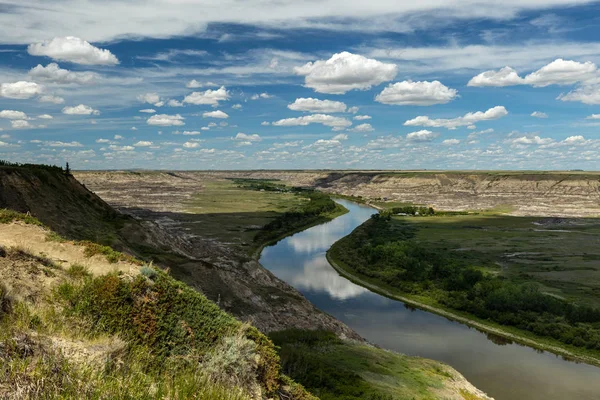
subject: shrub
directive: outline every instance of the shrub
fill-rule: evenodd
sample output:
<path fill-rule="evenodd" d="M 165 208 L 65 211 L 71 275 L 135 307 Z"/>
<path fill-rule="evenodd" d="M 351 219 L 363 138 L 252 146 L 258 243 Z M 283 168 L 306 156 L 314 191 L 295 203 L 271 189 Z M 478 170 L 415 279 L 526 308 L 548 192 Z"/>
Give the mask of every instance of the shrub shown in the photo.
<path fill-rule="evenodd" d="M 249 339 L 245 336 L 246 326 L 241 326 L 236 335 L 226 337 L 206 355 L 202 363 L 203 368 L 213 382 L 224 385 L 242 387 L 250 392 L 254 392 L 254 386 L 257 379 L 258 358 L 257 351 L 257 344 Z"/>
<path fill-rule="evenodd" d="M 13 210 L 7 209 L 0 209 L 0 223 L 7 224 L 11 223 L 15 221 L 20 221 L 29 224 L 39 226 L 44 226 L 41 222 L 29 214 L 21 213 Z"/>
<path fill-rule="evenodd" d="M 151 280 L 153 280 L 156 278 L 157 274 L 157 272 L 153 267 L 145 265 L 146 266 L 142 266 L 140 270 L 140 274 Z"/>
<path fill-rule="evenodd" d="M 13 303 L 12 299 L 9 294 L 8 290 L 4 284 L 0 284 L 0 319 L 5 315 L 9 315 L 12 311 L 12 307 Z"/>
<path fill-rule="evenodd" d="M 82 279 L 86 277 L 91 276 L 91 274 L 89 270 L 86 266 L 80 264 L 74 263 L 69 268 L 66 272 L 68 276 L 69 276 L 74 279 Z"/>

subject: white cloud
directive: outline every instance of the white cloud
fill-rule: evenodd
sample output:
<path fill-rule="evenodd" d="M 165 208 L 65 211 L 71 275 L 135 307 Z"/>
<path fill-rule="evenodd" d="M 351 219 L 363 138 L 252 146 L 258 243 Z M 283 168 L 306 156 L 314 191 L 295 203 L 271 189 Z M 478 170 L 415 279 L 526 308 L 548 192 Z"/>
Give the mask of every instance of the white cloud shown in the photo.
<path fill-rule="evenodd" d="M 314 98 L 297 98 L 294 103 L 288 105 L 288 108 L 295 111 L 304 111 L 316 113 L 328 113 L 345 112 L 347 107 L 345 103 L 337 101 L 325 100 L 321 100 Z"/>
<path fill-rule="evenodd" d="M 0 111 L 0 118 L 16 120 L 15 119 L 23 120 L 27 120 L 28 118 L 26 114 L 26 113 L 20 111 L 10 110 L 4 110 Z"/>
<path fill-rule="evenodd" d="M 134 151 L 136 149 L 132 146 L 125 145 L 127 146 L 110 145 L 109 148 L 110 150 L 117 151 L 126 151 L 126 152 L 130 151 Z"/>
<path fill-rule="evenodd" d="M 370 124 L 366 123 L 358 125 L 357 126 L 351 129 L 350 130 L 350 131 L 357 132 L 369 132 L 374 131 L 374 129 Z"/>
<path fill-rule="evenodd" d="M 151 116 L 147 121 L 147 124 L 151 125 L 160 126 L 180 126 L 185 125 L 184 120 L 182 116 L 178 114 L 174 115 L 160 114 Z"/>
<path fill-rule="evenodd" d="M 101 144 L 105 144 L 110 143 L 110 140 L 108 139 L 100 138 L 95 141 L 95 142 Z"/>
<path fill-rule="evenodd" d="M 39 99 L 40 102 L 57 104 L 62 104 L 65 102 L 64 98 L 58 96 L 50 95 L 46 95 L 39 97 Z"/>
<path fill-rule="evenodd" d="M 295 118 L 282 119 L 271 123 L 274 126 L 306 126 L 312 123 L 317 123 L 322 124 L 326 126 L 334 128 L 334 130 L 347 128 L 352 125 L 352 122 L 344 118 L 323 114 L 314 114 Z"/>
<path fill-rule="evenodd" d="M 196 148 L 200 146 L 200 143 L 196 142 L 188 141 L 189 142 L 185 142 L 183 145 L 184 148 Z"/>
<path fill-rule="evenodd" d="M 443 145 L 451 146 L 460 144 L 460 140 L 454 138 L 452 139 L 447 139 L 442 142 Z"/>
<path fill-rule="evenodd" d="M 561 94 L 556 98 L 562 101 L 575 101 L 580 102 L 586 104 L 594 104 L 592 105 L 600 104 L 600 84 L 592 84 L 590 85 L 584 85 L 566 94 Z"/>
<path fill-rule="evenodd" d="M 157 93 L 146 93 L 138 96 L 137 97 L 138 101 L 145 103 L 152 104 L 158 107 L 162 106 L 165 102 L 161 102 L 160 97 Z"/>
<path fill-rule="evenodd" d="M 537 135 L 526 135 L 519 137 L 508 140 L 510 141 L 508 142 L 514 146 L 544 145 L 550 144 L 554 140 L 550 138 L 542 138 Z"/>
<path fill-rule="evenodd" d="M 216 111 L 206 112 L 205 112 L 202 114 L 204 118 L 211 118 L 224 119 L 229 118 L 229 115 L 224 112 L 220 110 L 214 110 Z"/>
<path fill-rule="evenodd" d="M 241 133 L 241 132 L 236 135 L 234 139 L 239 141 L 243 141 L 256 142 L 261 141 L 261 139 L 260 135 L 256 134 L 250 134 Z"/>
<path fill-rule="evenodd" d="M 421 131 L 412 132 L 408 134 L 407 133 L 406 139 L 410 141 L 417 142 L 427 142 L 431 141 L 440 135 L 438 134 L 428 130 L 419 130 Z"/>
<path fill-rule="evenodd" d="M 119 61 L 109 50 L 97 48 L 84 40 L 73 36 L 56 37 L 49 41 L 30 44 L 27 49 L 29 54 L 33 56 L 46 56 L 58 61 L 66 61 L 79 64 L 90 65 L 118 65 Z"/>
<path fill-rule="evenodd" d="M 30 128 L 32 127 L 27 120 L 11 120 L 11 125 L 13 129 L 21 129 Z"/>
<path fill-rule="evenodd" d="M 590 116 L 586 117 L 586 119 L 591 120 L 593 120 L 600 119 L 600 114 L 591 114 Z"/>
<path fill-rule="evenodd" d="M 174 134 L 179 134 L 191 136 L 196 135 L 200 135 L 201 133 L 202 132 L 196 131 L 185 131 L 181 132 L 179 131 L 175 131 L 171 133 Z"/>
<path fill-rule="evenodd" d="M 371 119 L 371 116 L 367 115 L 359 115 L 352 118 L 355 120 L 367 120 Z"/>
<path fill-rule="evenodd" d="M 261 126 L 269 126 L 270 124 L 271 123 L 267 121 L 263 121 L 262 123 L 261 121 Z"/>
<path fill-rule="evenodd" d="M 461 117 L 450 119 L 431 119 L 427 116 L 419 116 L 404 123 L 405 126 L 443 127 L 450 129 L 455 129 L 461 126 L 467 126 L 481 121 L 494 120 L 506 116 L 508 113 L 504 106 L 497 106 L 492 108 L 491 108 L 484 112 L 481 111 L 468 113 Z"/>
<path fill-rule="evenodd" d="M 63 147 L 67 148 L 74 147 L 82 147 L 84 146 L 80 143 L 76 141 L 69 142 L 55 141 L 47 141 L 42 143 L 45 145 L 51 147 Z"/>
<path fill-rule="evenodd" d="M 50 63 L 45 67 L 40 64 L 33 68 L 29 72 L 29 76 L 37 80 L 61 84 L 90 84 L 95 82 L 99 78 L 98 74 L 91 72 L 75 72 L 65 69 L 60 68 L 58 64 L 54 63 Z"/>
<path fill-rule="evenodd" d="M 584 63 L 570 60 L 556 59 L 556 60 L 529 74 L 522 79 L 515 70 L 509 67 L 505 67 L 498 71 L 493 70 L 484 72 L 474 77 L 468 82 L 468 86 L 501 86 L 524 85 L 531 85 L 535 87 L 543 87 L 551 85 L 566 85 L 584 81 L 596 76 L 597 72 L 597 66 L 593 63 L 588 61 Z"/>
<path fill-rule="evenodd" d="M 74 115 L 98 115 L 101 113 L 97 110 L 96 110 L 89 106 L 82 104 L 77 105 L 79 106 L 70 107 L 68 106 L 63 108 L 62 111 L 63 114 Z"/>
<path fill-rule="evenodd" d="M 184 98 L 183 102 L 192 104 L 197 105 L 218 105 L 220 101 L 228 100 L 230 96 L 229 93 L 223 85 L 219 89 L 213 90 L 209 89 L 203 92 L 194 92 Z"/>
<path fill-rule="evenodd" d="M 143 109 L 138 111 L 142 113 L 147 113 L 151 114 L 156 113 L 156 110 L 152 109 Z"/>
<path fill-rule="evenodd" d="M 124 139 L 124 137 L 120 135 L 115 135 L 114 138 L 114 140 L 120 140 Z"/>
<path fill-rule="evenodd" d="M 43 114 L 38 116 L 39 119 L 45 119 L 50 120 L 48 119 L 53 119 L 53 116 L 48 114 Z"/>
<path fill-rule="evenodd" d="M 182 107 L 184 106 L 183 102 L 173 99 L 169 100 L 168 99 L 167 105 L 170 107 Z"/>
<path fill-rule="evenodd" d="M 264 93 L 258 94 L 254 94 L 256 95 L 251 96 L 251 100 L 268 99 L 274 97 L 274 96 L 268 94 L 263 92 Z"/>
<path fill-rule="evenodd" d="M 395 137 L 390 135 L 383 137 L 379 137 L 368 142 L 366 146 L 368 149 L 375 150 L 386 150 L 392 148 L 396 148 L 401 147 L 404 142 L 403 141 L 402 137 Z"/>
<path fill-rule="evenodd" d="M 450 89 L 437 80 L 432 82 L 426 81 L 420 81 L 414 82 L 409 80 L 407 81 L 399 82 L 388 85 L 381 93 L 376 96 L 375 100 L 383 104 L 400 105 L 407 105 L 428 106 L 436 104 L 444 104 L 453 100 L 457 97 L 458 93 L 456 89 Z"/>
<path fill-rule="evenodd" d="M 348 108 L 347 112 L 350 113 L 355 114 L 359 111 L 359 107 L 355 106 L 351 106 L 353 107 Z"/>
<path fill-rule="evenodd" d="M 133 146 L 138 147 L 148 147 L 153 145 L 153 142 L 149 141 L 138 141 L 138 142 L 133 145 Z"/>
<path fill-rule="evenodd" d="M 574 135 L 576 136 L 570 136 L 563 140 L 563 143 L 568 144 L 581 144 L 586 142 L 585 138 L 583 136 L 579 135 Z"/>
<path fill-rule="evenodd" d="M 539 118 L 543 119 L 548 118 L 548 114 L 543 112 L 535 111 L 531 113 L 530 116 L 537 118 Z"/>
<path fill-rule="evenodd" d="M 23 81 L 19 81 L 14 83 L 4 83 L 0 84 L 0 96 L 13 99 L 28 99 L 43 92 L 44 88 L 40 85 L 34 82 Z"/>
<path fill-rule="evenodd" d="M 374 59 L 369 59 L 363 56 L 346 52 L 334 54 L 329 60 L 320 60 L 308 63 L 303 66 L 294 68 L 295 73 L 299 75 L 305 76 L 305 86 L 311 88 L 320 93 L 343 94 L 351 90 L 366 90 L 381 83 L 392 80 L 397 75 L 398 67 L 394 64 L 388 64 L 380 62 Z"/>
<path fill-rule="evenodd" d="M 190 80 L 186 85 L 187 88 L 194 88 L 209 87 L 213 87 L 218 86 L 218 85 L 212 82 L 210 82 L 202 83 L 194 79 L 192 80 Z"/>
<path fill-rule="evenodd" d="M 138 128 L 134 126 L 134 127 L 131 128 L 132 131 L 137 131 L 138 129 Z"/>
<path fill-rule="evenodd" d="M 331 138 L 331 140 L 339 141 L 343 141 L 348 139 L 348 135 L 344 134 L 338 134 Z"/>
<path fill-rule="evenodd" d="M 513 68 L 507 66 L 497 71 L 494 70 L 482 72 L 474 77 L 468 82 L 467 86 L 484 87 L 499 87 L 523 84 L 523 80 Z"/>
<path fill-rule="evenodd" d="M 230 108 L 235 109 L 237 110 L 242 109 L 242 105 L 240 104 L 236 104 L 234 105 Z"/>

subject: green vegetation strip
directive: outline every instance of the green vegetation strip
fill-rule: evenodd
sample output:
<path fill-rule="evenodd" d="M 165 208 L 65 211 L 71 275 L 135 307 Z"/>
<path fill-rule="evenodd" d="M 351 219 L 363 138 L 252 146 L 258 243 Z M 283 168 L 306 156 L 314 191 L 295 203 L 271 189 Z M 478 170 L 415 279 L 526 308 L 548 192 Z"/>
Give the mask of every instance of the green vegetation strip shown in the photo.
<path fill-rule="evenodd" d="M 454 257 L 452 253 L 429 249 L 414 239 L 418 229 L 415 225 L 391 218 L 385 215 L 376 215 L 348 236 L 335 243 L 328 253 L 328 259 L 339 272 L 356 283 L 389 297 L 394 298 L 492 333 L 538 348 L 600 366 L 600 310 L 591 307 L 574 305 L 567 301 L 549 296 L 539 291 L 538 285 L 531 283 L 516 283 L 486 272 Z"/>

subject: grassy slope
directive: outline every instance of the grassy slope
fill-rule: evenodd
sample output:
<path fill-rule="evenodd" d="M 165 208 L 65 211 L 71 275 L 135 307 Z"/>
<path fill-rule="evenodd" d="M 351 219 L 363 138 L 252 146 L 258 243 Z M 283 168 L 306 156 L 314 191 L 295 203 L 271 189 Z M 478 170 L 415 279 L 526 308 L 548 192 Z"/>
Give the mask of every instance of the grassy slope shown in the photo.
<path fill-rule="evenodd" d="M 363 344 L 343 341 L 328 332 L 318 331 L 311 332 L 291 330 L 272 334 L 271 337 L 279 347 L 284 371 L 324 400 L 351 400 L 358 399 L 387 400 L 398 399 L 431 400 L 443 398 L 456 398 L 479 399 L 478 394 L 470 393 L 466 390 L 456 393 L 448 390 L 445 383 L 449 380 L 461 380 L 452 369 L 436 361 L 402 355 Z"/>
<path fill-rule="evenodd" d="M 282 393 L 297 399 L 311 399 L 310 395 L 280 373 L 279 358 L 271 341 L 254 328 L 240 323 L 198 292 L 175 280 L 165 273 L 150 267 L 141 267 L 142 275 L 115 273 L 93 277 L 86 268 L 78 264 L 64 265 L 15 249 L 0 249 L 0 270 L 12 274 L 0 280 L 12 285 L 0 288 L 0 397 L 14 394 L 17 389 L 24 395 L 49 398 L 132 398 L 156 399 L 166 397 L 234 400 L 247 399 L 259 388 L 265 394 Z M 14 296 L 34 279 L 41 282 L 50 276 L 53 284 L 46 290 L 18 302 Z M 41 225 L 28 217 L 10 212 L 1 212 L 0 220 L 6 224 L 14 220 Z M 55 246 L 77 246 L 65 242 Z M 99 362 L 87 363 L 96 356 Z"/>
<path fill-rule="evenodd" d="M 355 283 L 368 288 L 373 291 L 385 296 L 446 317 L 504 337 L 532 347 L 552 352 L 573 359 L 600 366 L 600 354 L 596 351 L 569 345 L 547 337 L 541 337 L 530 332 L 513 327 L 501 325 L 491 321 L 478 318 L 470 314 L 454 310 L 440 304 L 434 299 L 425 295 L 414 295 L 399 290 L 376 279 L 371 278 L 358 273 L 341 260 L 340 252 L 344 252 L 344 245 L 347 240 L 348 236 L 335 243 L 327 253 L 327 257 L 331 265 L 341 274 Z M 398 220 L 408 220 L 416 224 L 432 224 L 440 229 L 438 224 L 448 223 L 457 219 L 467 220 L 477 217 L 465 216 L 454 216 L 450 217 L 431 217 L 427 218 L 409 217 L 394 217 Z M 483 221 L 496 219 L 496 224 L 506 228 L 514 225 L 507 218 L 523 220 L 529 218 L 488 216 L 478 217 Z M 438 242 L 434 245 L 435 239 L 423 232 L 418 231 L 417 236 L 431 242 L 432 246 L 441 246 L 440 248 L 446 249 L 445 245 Z M 476 228 L 472 240 L 482 240 L 485 234 L 483 230 Z M 459 243 L 461 240 L 461 234 L 455 231 L 445 233 Z M 495 243 L 495 238 L 490 240 Z"/>

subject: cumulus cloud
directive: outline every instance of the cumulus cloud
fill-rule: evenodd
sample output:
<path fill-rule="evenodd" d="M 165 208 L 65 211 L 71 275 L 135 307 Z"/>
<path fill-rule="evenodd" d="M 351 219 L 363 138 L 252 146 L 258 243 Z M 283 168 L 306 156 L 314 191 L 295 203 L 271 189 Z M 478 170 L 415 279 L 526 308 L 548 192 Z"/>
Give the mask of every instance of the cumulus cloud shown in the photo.
<path fill-rule="evenodd" d="M 345 112 L 347 107 L 345 103 L 337 101 L 325 100 L 321 100 L 314 98 L 297 98 L 293 103 L 288 105 L 288 108 L 295 111 L 303 111 L 317 113 L 328 113 Z"/>
<path fill-rule="evenodd" d="M 566 94 L 561 94 L 556 98 L 562 101 L 573 101 L 580 102 L 586 104 L 594 104 L 592 105 L 600 104 L 600 85 L 596 84 L 589 85 L 584 85 Z"/>
<path fill-rule="evenodd" d="M 183 102 L 173 99 L 169 100 L 168 99 L 167 105 L 170 107 L 182 107 L 184 106 Z"/>
<path fill-rule="evenodd" d="M 29 54 L 33 56 L 46 56 L 58 61 L 66 61 L 78 64 L 89 65 L 115 65 L 119 64 L 119 60 L 109 50 L 97 48 L 84 40 L 73 36 L 56 37 L 51 40 L 37 43 L 30 44 L 27 49 Z"/>
<path fill-rule="evenodd" d="M 551 85 L 563 85 L 581 82 L 596 76 L 597 70 L 597 66 L 593 63 L 588 61 L 583 63 L 570 60 L 557 59 L 552 62 L 533 72 L 521 78 L 515 70 L 509 67 L 505 67 L 497 71 L 493 70 L 484 72 L 474 77 L 468 82 L 468 86 L 494 86 L 531 85 L 535 87 L 543 87 Z"/>
<path fill-rule="evenodd" d="M 366 146 L 368 149 L 375 150 L 386 150 L 392 148 L 396 148 L 401 147 L 404 142 L 403 141 L 402 137 L 395 137 L 391 135 L 379 137 L 368 142 Z"/>
<path fill-rule="evenodd" d="M 82 147 L 84 146 L 80 143 L 76 141 L 69 142 L 55 141 L 44 141 L 43 144 L 50 147 L 62 147 L 66 148 L 75 147 Z"/>
<path fill-rule="evenodd" d="M 153 142 L 151 141 L 139 141 L 132 146 L 137 147 L 148 147 L 153 145 Z"/>
<path fill-rule="evenodd" d="M 382 92 L 375 97 L 376 101 L 384 104 L 397 105 L 407 105 L 428 106 L 436 104 L 444 104 L 449 102 L 457 97 L 459 91 L 447 87 L 437 80 L 432 82 L 426 81 L 420 81 L 414 82 L 409 80 L 407 81 L 399 82 L 388 85 Z"/>
<path fill-rule="evenodd" d="M 331 138 L 331 140 L 342 141 L 346 140 L 348 139 L 348 135 L 344 134 L 338 134 Z"/>
<path fill-rule="evenodd" d="M 256 94 L 252 96 L 251 95 L 251 100 L 268 99 L 273 97 L 275 96 L 270 95 L 267 93 L 263 93 L 259 94 Z"/>
<path fill-rule="evenodd" d="M 95 82 L 99 77 L 99 75 L 93 72 L 75 72 L 65 69 L 60 68 L 58 64 L 54 63 L 50 63 L 45 67 L 40 64 L 33 68 L 29 72 L 29 76 L 37 80 L 61 84 L 90 84 Z"/>
<path fill-rule="evenodd" d="M 186 135 L 190 136 L 199 135 L 202 133 L 198 131 L 182 131 L 184 132 L 179 131 L 175 131 L 171 133 L 174 134 L 179 134 Z"/>
<path fill-rule="evenodd" d="M 260 135 L 256 134 L 249 134 L 241 133 L 241 132 L 236 135 L 234 139 L 240 141 L 256 142 L 261 141 L 261 139 Z"/>
<path fill-rule="evenodd" d="M 582 144 L 586 142 L 585 138 L 581 135 L 573 135 L 575 136 L 570 136 L 563 140 L 563 143 L 568 144 Z"/>
<path fill-rule="evenodd" d="M 157 112 L 155 111 L 157 110 L 151 109 L 141 109 L 143 110 L 139 110 L 139 112 L 144 113 L 152 114 Z"/>
<path fill-rule="evenodd" d="M 283 119 L 270 123 L 274 126 L 306 126 L 310 124 L 315 123 L 322 124 L 326 126 L 331 127 L 335 130 L 338 130 L 346 128 L 352 125 L 352 122 L 346 119 L 341 117 L 337 117 L 325 114 L 313 114 L 311 115 L 294 118 Z"/>
<path fill-rule="evenodd" d="M 59 104 L 63 104 L 65 102 L 64 98 L 58 96 L 50 95 L 44 95 L 38 98 L 39 101 L 45 103 Z"/>
<path fill-rule="evenodd" d="M 596 120 L 600 119 L 600 114 L 593 114 L 587 117 L 586 118 L 586 119 L 591 120 Z"/>
<path fill-rule="evenodd" d="M 64 114 L 71 115 L 98 115 L 101 113 L 97 110 L 96 110 L 89 106 L 83 104 L 79 104 L 79 105 L 72 107 L 67 106 L 62 109 L 62 113 Z"/>
<path fill-rule="evenodd" d="M 477 75 L 470 80 L 467 85 L 477 87 L 499 87 L 523 84 L 523 80 L 513 68 L 507 66 L 497 71 L 493 70 L 483 72 Z"/>
<path fill-rule="evenodd" d="M 27 120 L 11 120 L 11 125 L 13 129 L 23 129 L 30 128 L 32 127 Z"/>
<path fill-rule="evenodd" d="M 243 108 L 241 104 L 236 104 L 234 105 L 230 108 L 238 110 Z"/>
<path fill-rule="evenodd" d="M 27 99 L 40 94 L 44 91 L 44 87 L 34 82 L 24 81 L 19 81 L 12 83 L 4 83 L 0 84 L 0 96 L 13 99 Z"/>
<path fill-rule="evenodd" d="M 508 141 L 511 145 L 516 146 L 542 145 L 546 145 L 552 143 L 554 139 L 548 138 L 542 138 L 537 135 L 527 135 L 519 137 L 513 138 Z"/>
<path fill-rule="evenodd" d="M 160 96 L 156 93 L 146 93 L 138 96 L 137 97 L 138 101 L 145 103 L 152 104 L 158 107 L 162 106 L 164 103 L 160 101 Z"/>
<path fill-rule="evenodd" d="M 189 142 L 185 142 L 183 145 L 184 148 L 196 148 L 200 146 L 200 143 L 196 142 L 188 141 Z"/>
<path fill-rule="evenodd" d="M 10 110 L 4 110 L 0 111 L 0 118 L 16 120 L 16 119 L 21 120 L 27 120 L 28 118 L 26 114 L 26 113 L 20 111 Z"/>
<path fill-rule="evenodd" d="M 48 114 L 43 114 L 38 116 L 39 119 L 53 119 L 53 116 L 52 116 Z"/>
<path fill-rule="evenodd" d="M 109 148 L 110 150 L 117 151 L 123 151 L 127 152 L 129 151 L 133 151 L 136 149 L 132 146 L 127 146 L 129 145 L 122 146 L 114 145 L 110 145 Z"/>
<path fill-rule="evenodd" d="M 415 142 L 427 142 L 431 141 L 439 136 L 439 134 L 428 130 L 420 130 L 418 131 L 409 133 L 406 137 L 407 140 Z"/>
<path fill-rule="evenodd" d="M 449 129 L 455 129 L 462 126 L 468 126 L 481 121 L 494 120 L 506 116 L 508 113 L 504 106 L 497 106 L 492 108 L 491 108 L 484 112 L 481 111 L 468 113 L 461 117 L 450 119 L 431 119 L 427 116 L 419 116 L 404 123 L 405 126 L 414 126 L 435 127 L 433 128 L 443 127 Z"/>
<path fill-rule="evenodd" d="M 374 131 L 374 129 L 370 124 L 366 123 L 358 125 L 357 126 L 351 129 L 350 130 L 354 132 L 369 132 Z"/>
<path fill-rule="evenodd" d="M 187 88 L 194 88 L 209 87 L 213 87 L 218 86 L 218 85 L 212 82 L 208 82 L 204 83 L 198 81 L 194 79 L 191 79 L 186 85 Z"/>
<path fill-rule="evenodd" d="M 548 118 L 548 114 L 543 112 L 535 111 L 531 113 L 530 116 L 537 118 L 539 118 L 543 119 Z"/>
<path fill-rule="evenodd" d="M 374 59 L 369 59 L 363 56 L 347 52 L 335 53 L 329 60 L 320 60 L 308 63 L 303 66 L 294 68 L 295 73 L 305 77 L 305 86 L 313 89 L 317 92 L 335 94 L 343 94 L 352 90 L 366 90 L 381 83 L 392 80 L 397 75 L 398 67 L 394 64 L 388 64 L 380 62 Z"/>
<path fill-rule="evenodd" d="M 451 146 L 460 144 L 460 140 L 454 138 L 452 139 L 447 139 L 442 142 L 443 145 Z"/>
<path fill-rule="evenodd" d="M 201 115 L 205 118 L 210 118 L 225 119 L 229 118 L 229 115 L 226 113 L 220 110 L 215 110 L 217 111 L 205 112 Z"/>
<path fill-rule="evenodd" d="M 180 126 L 185 125 L 184 120 L 182 116 L 178 114 L 174 115 L 160 114 L 151 116 L 147 121 L 147 124 L 157 126 Z"/>
<path fill-rule="evenodd" d="M 371 119 L 371 116 L 367 115 L 359 115 L 352 118 L 355 120 L 367 120 Z"/>
<path fill-rule="evenodd" d="M 359 111 L 359 107 L 355 106 L 348 108 L 347 112 L 350 113 L 355 114 Z"/>
<path fill-rule="evenodd" d="M 223 85 L 219 89 L 213 90 L 209 89 L 203 92 L 194 92 L 184 98 L 183 102 L 196 105 L 218 105 L 220 101 L 228 100 L 230 96 L 229 93 Z"/>

